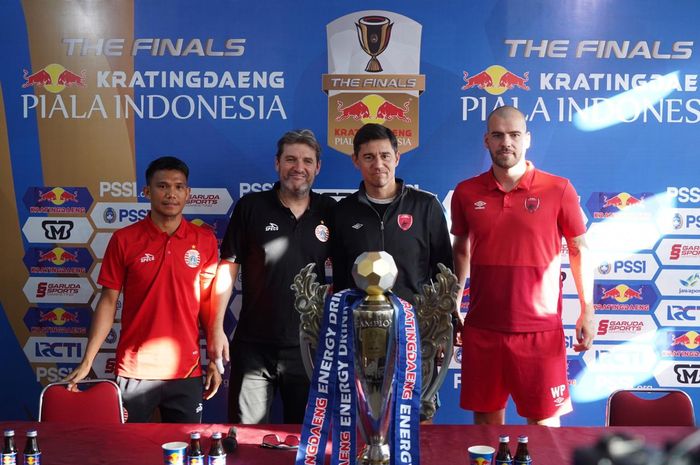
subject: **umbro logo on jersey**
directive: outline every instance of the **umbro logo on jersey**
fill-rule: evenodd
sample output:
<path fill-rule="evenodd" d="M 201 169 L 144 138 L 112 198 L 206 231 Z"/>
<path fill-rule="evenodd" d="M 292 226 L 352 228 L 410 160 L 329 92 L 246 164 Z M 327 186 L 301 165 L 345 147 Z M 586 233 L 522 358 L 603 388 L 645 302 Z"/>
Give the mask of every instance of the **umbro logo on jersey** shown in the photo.
<path fill-rule="evenodd" d="M 481 210 L 486 208 L 486 203 L 487 202 L 480 200 L 476 202 L 474 202 L 474 209 L 477 210 Z"/>
<path fill-rule="evenodd" d="M 359 223 L 357 223 L 352 226 L 353 229 L 358 230 L 363 227 L 363 224 Z"/>
<path fill-rule="evenodd" d="M 141 257 L 140 262 L 143 263 L 154 261 L 155 259 L 153 255 L 148 253 L 145 253 L 143 257 Z"/>
<path fill-rule="evenodd" d="M 272 231 L 278 231 L 279 229 L 278 225 L 275 225 L 277 224 L 271 222 L 265 227 L 265 231 L 267 232 Z"/>

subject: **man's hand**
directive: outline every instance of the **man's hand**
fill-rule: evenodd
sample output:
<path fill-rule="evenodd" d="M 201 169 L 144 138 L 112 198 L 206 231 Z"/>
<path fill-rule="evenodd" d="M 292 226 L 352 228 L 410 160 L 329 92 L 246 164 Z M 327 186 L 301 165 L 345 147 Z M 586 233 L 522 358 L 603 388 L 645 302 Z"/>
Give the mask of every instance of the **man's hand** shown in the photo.
<path fill-rule="evenodd" d="M 209 361 L 206 371 L 206 376 L 204 384 L 204 388 L 203 397 L 204 400 L 209 400 L 217 393 L 218 389 L 222 382 L 222 377 L 218 370 L 214 361 Z"/>
<path fill-rule="evenodd" d="M 453 324 L 453 345 L 456 347 L 461 347 L 463 343 L 462 338 L 462 332 L 464 325 L 464 320 L 462 315 L 459 313 L 457 314 L 453 314 L 452 322 Z"/>
<path fill-rule="evenodd" d="M 583 309 L 576 323 L 576 335 L 577 343 L 574 344 L 573 348 L 575 352 L 581 352 L 590 349 L 595 335 L 595 327 L 593 315 L 594 313 L 592 307 Z"/>
<path fill-rule="evenodd" d="M 215 330 L 212 330 L 210 335 L 207 339 L 207 349 L 208 359 L 215 362 L 215 366 L 218 372 L 222 375 L 224 374 L 224 367 L 229 361 L 229 341 L 222 327 Z"/>
<path fill-rule="evenodd" d="M 69 383 L 67 387 L 68 390 L 76 392 L 79 391 L 77 383 L 84 379 L 89 375 L 91 366 L 87 365 L 87 366 L 81 363 L 67 376 L 61 381 Z"/>

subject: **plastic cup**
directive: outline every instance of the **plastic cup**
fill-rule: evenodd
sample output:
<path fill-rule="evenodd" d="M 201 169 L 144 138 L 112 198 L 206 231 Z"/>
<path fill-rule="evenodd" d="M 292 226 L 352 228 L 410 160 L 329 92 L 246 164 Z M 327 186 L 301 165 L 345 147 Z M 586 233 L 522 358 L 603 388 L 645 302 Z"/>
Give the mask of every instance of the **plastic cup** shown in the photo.
<path fill-rule="evenodd" d="M 468 448 L 469 457 L 469 461 L 470 465 L 491 465 L 495 451 L 494 447 L 483 445 L 475 445 Z"/>
<path fill-rule="evenodd" d="M 177 441 L 179 442 L 170 442 L 162 444 L 163 454 L 163 463 L 166 465 L 185 465 L 186 450 L 189 443 Z"/>

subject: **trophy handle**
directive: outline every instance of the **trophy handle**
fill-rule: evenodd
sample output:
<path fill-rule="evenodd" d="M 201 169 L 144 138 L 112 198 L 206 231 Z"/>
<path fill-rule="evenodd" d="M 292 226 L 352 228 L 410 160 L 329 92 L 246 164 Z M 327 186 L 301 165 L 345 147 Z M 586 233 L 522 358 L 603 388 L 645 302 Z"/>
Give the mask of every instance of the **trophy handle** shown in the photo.
<path fill-rule="evenodd" d="M 424 284 L 422 294 L 415 295 L 417 316 L 420 330 L 422 365 L 423 387 L 421 397 L 421 414 L 426 419 L 430 419 L 434 416 L 436 409 L 433 398 L 443 382 L 447 374 L 453 350 L 453 328 L 451 316 L 453 311 L 456 307 L 459 291 L 458 279 L 450 269 L 439 262 L 438 266 L 439 272 L 436 276 L 437 283 Z M 443 361 L 440 367 L 436 370 L 436 359 L 441 351 L 443 356 Z"/>
<path fill-rule="evenodd" d="M 295 299 L 294 306 L 300 314 L 300 321 L 299 332 L 301 356 L 307 375 L 311 379 L 313 372 L 313 360 L 316 349 L 323 316 L 325 298 L 331 285 L 321 285 L 316 280 L 317 276 L 314 271 L 315 263 L 308 263 L 295 277 L 291 288 L 295 293 Z"/>

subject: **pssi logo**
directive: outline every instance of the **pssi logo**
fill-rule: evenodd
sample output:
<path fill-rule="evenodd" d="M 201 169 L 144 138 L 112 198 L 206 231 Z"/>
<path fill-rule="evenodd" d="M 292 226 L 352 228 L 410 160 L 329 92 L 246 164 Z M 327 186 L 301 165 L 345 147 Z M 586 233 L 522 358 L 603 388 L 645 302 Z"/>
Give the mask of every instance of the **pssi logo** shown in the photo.
<path fill-rule="evenodd" d="M 274 183 L 239 183 L 239 197 L 241 197 L 248 193 L 253 192 L 260 192 L 270 190 L 273 188 Z"/>

